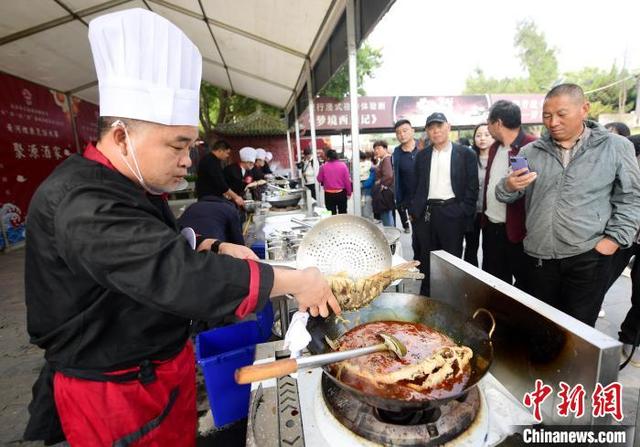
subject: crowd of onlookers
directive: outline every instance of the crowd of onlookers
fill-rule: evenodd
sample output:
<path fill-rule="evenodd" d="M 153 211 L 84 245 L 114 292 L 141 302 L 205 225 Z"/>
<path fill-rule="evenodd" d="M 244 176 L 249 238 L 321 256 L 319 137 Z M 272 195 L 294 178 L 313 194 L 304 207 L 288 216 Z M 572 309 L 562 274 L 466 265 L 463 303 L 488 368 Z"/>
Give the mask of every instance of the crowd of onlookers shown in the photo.
<path fill-rule="evenodd" d="M 607 290 L 620 275 L 638 249 L 640 220 L 640 171 L 636 157 L 640 154 L 640 135 L 630 136 L 629 128 L 620 122 L 603 126 L 588 119 L 590 106 L 580 86 L 563 83 L 549 91 L 545 98 L 543 112 L 544 133 L 539 139 L 522 128 L 520 108 L 514 103 L 504 100 L 495 102 L 489 112 L 487 122 L 476 125 L 471 140 L 450 141 L 451 125 L 443 113 L 433 113 L 426 119 L 424 140 L 416 139 L 412 124 L 403 118 L 394 124 L 398 146 L 390 148 L 385 140 L 374 141 L 372 154 L 361 154 L 362 215 L 380 220 L 386 226 L 396 226 L 396 216 L 406 232 L 411 232 L 415 259 L 420 261 L 425 278 L 421 286 L 421 294 L 430 294 L 429 269 L 430 251 L 441 249 L 457 256 L 591 326 L 595 326 Z M 634 263 L 632 270 L 632 306 L 623 323 L 619 335 L 627 354 L 640 342 L 640 264 Z M 351 191 L 346 164 L 335 160 L 322 166 L 317 179 L 325 188 L 325 200 L 342 190 L 342 207 L 327 206 L 336 212 L 346 212 L 346 201 Z M 333 173 L 343 172 L 341 184 Z M 640 367 L 639 356 L 634 355 L 635 364 Z M 482 242 L 482 258 L 477 257 Z M 340 170 L 330 163 L 341 163 Z"/>
<path fill-rule="evenodd" d="M 563 84 L 552 88 L 546 95 L 543 110 L 544 133 L 539 138 L 523 130 L 519 106 L 507 100 L 496 101 L 489 110 L 487 121 L 475 126 L 470 140 L 451 141 L 451 125 L 444 113 L 434 112 L 426 118 L 423 138 L 417 140 L 413 124 L 404 118 L 394 125 L 397 145 L 390 147 L 386 140 L 374 141 L 372 151 L 360 153 L 360 174 L 363 216 L 381 221 L 384 226 L 400 226 L 411 235 L 414 258 L 420 261 L 425 278 L 421 285 L 421 294 L 430 294 L 429 265 L 431 251 L 442 249 L 527 292 L 591 326 L 595 325 L 606 292 L 635 255 L 640 243 L 640 171 L 636 157 L 640 152 L 640 135 L 630 136 L 629 128 L 620 122 L 604 126 L 588 119 L 590 106 L 579 85 Z M 210 206 L 213 199 L 242 207 L 242 198 L 247 189 L 258 191 L 268 166 L 265 151 L 246 148 L 240 150 L 240 162 L 222 169 L 222 164 L 229 156 L 230 146 L 219 141 L 199 164 L 197 189 L 199 199 Z M 323 189 L 325 207 L 334 214 L 346 213 L 348 200 L 352 194 L 351 170 L 334 149 L 324 150 L 321 165 L 315 168 L 311 149 L 305 149 L 298 165 L 302 182 L 315 199 L 317 182 Z M 632 306 L 621 328 L 620 337 L 627 351 L 638 344 L 640 335 L 640 265 L 634 264 L 631 275 L 633 285 Z"/>

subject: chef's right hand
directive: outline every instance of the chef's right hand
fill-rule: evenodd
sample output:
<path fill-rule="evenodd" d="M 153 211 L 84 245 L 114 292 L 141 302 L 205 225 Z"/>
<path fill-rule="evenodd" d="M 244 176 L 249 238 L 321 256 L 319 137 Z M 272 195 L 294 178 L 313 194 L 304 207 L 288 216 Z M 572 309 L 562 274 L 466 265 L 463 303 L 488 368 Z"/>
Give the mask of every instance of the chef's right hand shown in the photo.
<path fill-rule="evenodd" d="M 300 290 L 291 292 L 298 303 L 299 310 L 303 312 L 308 310 L 312 316 L 317 316 L 328 317 L 330 307 L 337 316 L 341 313 L 340 305 L 331 290 L 328 283 L 319 270 L 314 267 L 309 267 L 299 271 L 301 277 L 298 283 Z"/>

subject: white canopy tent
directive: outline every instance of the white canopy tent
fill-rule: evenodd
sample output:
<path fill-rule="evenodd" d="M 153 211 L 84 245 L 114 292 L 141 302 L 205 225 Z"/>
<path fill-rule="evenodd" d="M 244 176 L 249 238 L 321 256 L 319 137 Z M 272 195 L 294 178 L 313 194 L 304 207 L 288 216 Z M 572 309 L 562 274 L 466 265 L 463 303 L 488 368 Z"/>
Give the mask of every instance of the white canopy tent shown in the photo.
<path fill-rule="evenodd" d="M 0 71 L 73 95 L 98 104 L 98 86 L 87 35 L 88 22 L 93 18 L 109 12 L 136 7 L 149 9 L 165 17 L 184 30 L 203 54 L 203 79 L 211 84 L 283 109 L 287 115 L 290 130 L 294 127 L 295 118 L 303 112 L 321 88 L 347 59 L 347 33 L 350 38 L 350 57 L 355 58 L 355 49 L 390 7 L 394 0 L 28 0 L 0 2 Z"/>

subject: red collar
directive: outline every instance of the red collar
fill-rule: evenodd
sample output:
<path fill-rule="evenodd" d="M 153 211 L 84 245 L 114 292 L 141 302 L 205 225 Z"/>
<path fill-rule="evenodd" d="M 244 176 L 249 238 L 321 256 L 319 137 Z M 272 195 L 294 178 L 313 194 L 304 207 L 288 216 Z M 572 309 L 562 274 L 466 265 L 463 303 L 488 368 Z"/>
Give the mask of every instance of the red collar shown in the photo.
<path fill-rule="evenodd" d="M 83 153 L 83 157 L 90 160 L 94 161 L 114 171 L 119 172 L 106 156 L 102 152 L 98 150 L 93 142 L 89 142 L 86 147 Z M 160 195 L 164 200 L 168 200 L 169 193 L 164 193 Z"/>
<path fill-rule="evenodd" d="M 103 153 L 98 150 L 93 142 L 89 142 L 86 147 L 83 154 L 84 158 L 94 161 L 114 171 L 118 171 L 115 167 Z"/>

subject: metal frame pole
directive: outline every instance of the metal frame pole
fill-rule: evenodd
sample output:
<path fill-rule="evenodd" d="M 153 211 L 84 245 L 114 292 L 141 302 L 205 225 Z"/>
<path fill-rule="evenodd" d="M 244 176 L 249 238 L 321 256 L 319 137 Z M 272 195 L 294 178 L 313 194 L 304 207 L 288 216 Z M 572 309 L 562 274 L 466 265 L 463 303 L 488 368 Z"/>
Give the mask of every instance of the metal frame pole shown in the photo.
<path fill-rule="evenodd" d="M 319 164 L 317 153 L 315 119 L 315 110 L 312 89 L 313 89 L 312 82 L 311 66 L 307 59 L 306 66 L 306 78 L 308 102 L 310 129 L 311 143 L 314 174 L 314 178 L 317 179 Z M 320 200 L 320 186 L 317 180 L 315 182 L 316 197 Z M 323 201 L 319 202 L 323 204 Z"/>
<path fill-rule="evenodd" d="M 347 0 L 346 10 L 348 56 L 349 90 L 351 117 L 352 162 L 353 202 L 353 208 L 355 216 L 361 216 L 361 194 L 360 171 L 359 120 L 359 115 L 357 89 L 357 69 L 355 29 L 356 27 L 355 4 L 355 0 Z"/>

